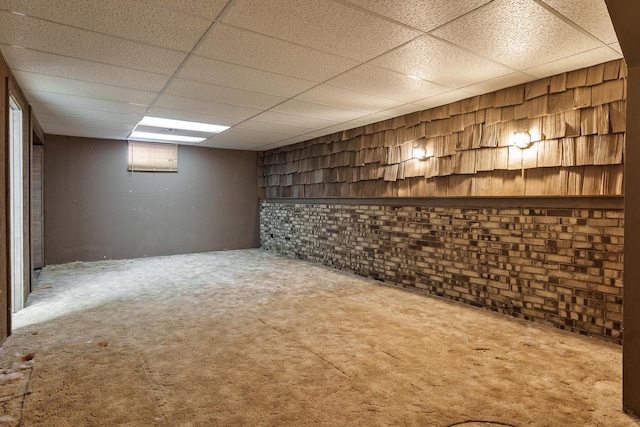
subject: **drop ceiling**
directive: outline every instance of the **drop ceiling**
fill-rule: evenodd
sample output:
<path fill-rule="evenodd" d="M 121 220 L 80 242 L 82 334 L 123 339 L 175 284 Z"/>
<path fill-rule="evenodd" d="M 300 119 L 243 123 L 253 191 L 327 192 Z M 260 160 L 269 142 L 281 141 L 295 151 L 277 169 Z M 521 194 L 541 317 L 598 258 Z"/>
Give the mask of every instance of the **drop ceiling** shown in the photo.
<path fill-rule="evenodd" d="M 604 0 L 0 0 L 0 49 L 46 134 L 125 140 L 144 115 L 228 125 L 231 128 L 197 145 L 209 147 L 260 150 L 286 145 L 568 71 L 623 57 Z"/>

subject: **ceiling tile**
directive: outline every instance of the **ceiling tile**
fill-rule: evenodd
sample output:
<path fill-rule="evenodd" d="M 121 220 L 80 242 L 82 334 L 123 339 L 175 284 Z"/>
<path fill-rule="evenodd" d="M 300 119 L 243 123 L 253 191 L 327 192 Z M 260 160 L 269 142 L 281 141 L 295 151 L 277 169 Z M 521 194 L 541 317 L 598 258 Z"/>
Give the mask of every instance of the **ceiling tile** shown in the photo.
<path fill-rule="evenodd" d="M 373 60 L 370 64 L 379 66 L 405 74 L 414 76 L 445 86 L 455 88 L 469 85 L 513 72 L 510 68 L 480 57 L 470 52 L 444 41 L 425 35 Z"/>
<path fill-rule="evenodd" d="M 378 115 L 385 116 L 388 118 L 396 117 L 400 116 L 425 109 L 422 105 L 408 103 L 391 109 L 379 112 Z"/>
<path fill-rule="evenodd" d="M 324 84 L 312 88 L 296 97 L 297 99 L 335 107 L 360 111 L 372 113 L 401 105 L 401 101 L 376 96 L 359 92 L 344 88 Z"/>
<path fill-rule="evenodd" d="M 211 20 L 196 17 L 187 14 L 183 14 L 139 0 L 75 0 L 53 1 L 23 0 L 5 0 L 6 9 L 23 13 L 27 15 L 114 36 L 172 49 L 184 51 L 190 51 L 211 25 Z"/>
<path fill-rule="evenodd" d="M 497 0 L 450 23 L 436 30 L 433 34 L 443 39 L 519 70 L 529 68 L 537 64 L 549 62 L 599 47 L 599 43 L 571 26 L 532 0 Z"/>
<path fill-rule="evenodd" d="M 318 84 L 316 82 L 300 79 L 260 70 L 201 57 L 195 56 L 190 58 L 178 76 L 182 78 L 217 85 L 285 97 L 291 97 Z"/>
<path fill-rule="evenodd" d="M 45 133 L 51 135 L 57 135 L 83 137 L 87 138 L 114 139 L 125 140 L 128 136 L 130 132 L 129 130 L 120 130 L 96 128 L 85 126 L 72 126 L 64 124 L 46 122 L 41 124 Z"/>
<path fill-rule="evenodd" d="M 290 126 L 300 127 L 312 129 L 320 129 L 335 125 L 337 124 L 337 121 L 333 121 L 316 118 L 300 116 L 272 111 L 267 111 L 254 117 L 252 120 L 256 121 L 265 122 Z"/>
<path fill-rule="evenodd" d="M 214 101 L 226 104 L 248 107 L 263 109 L 268 109 L 286 100 L 287 98 L 255 92 L 198 82 L 189 80 L 179 79 L 175 79 L 170 84 L 165 91 L 165 93 L 179 96 L 207 101 Z"/>
<path fill-rule="evenodd" d="M 459 100 L 465 99 L 471 96 L 467 93 L 459 90 L 455 90 L 421 100 L 415 101 L 414 104 L 418 104 L 424 108 L 431 108 L 444 105 L 455 102 Z"/>
<path fill-rule="evenodd" d="M 102 99 L 91 98 L 68 95 L 50 92 L 25 89 L 25 95 L 31 104 L 37 103 L 42 104 L 47 104 L 65 106 L 98 111 L 143 115 L 148 107 L 141 105 L 135 105 L 124 102 L 111 101 Z"/>
<path fill-rule="evenodd" d="M 256 120 L 255 118 L 243 122 L 237 125 L 238 128 L 245 129 L 250 129 L 259 131 L 263 130 L 267 132 L 286 134 L 290 136 L 293 136 L 310 132 L 316 129 L 301 126 L 281 124 Z"/>
<path fill-rule="evenodd" d="M 617 37 L 612 23 L 611 22 L 606 4 L 604 0 L 591 0 L 587 1 L 581 0 L 542 0 L 542 1 L 579 26 L 606 44 L 617 42 Z"/>
<path fill-rule="evenodd" d="M 536 78 L 528 74 L 521 72 L 515 72 L 511 74 L 472 85 L 462 88 L 461 91 L 473 96 L 490 93 L 495 91 L 535 80 Z"/>
<path fill-rule="evenodd" d="M 135 125 L 138 121 L 142 119 L 142 114 L 126 114 L 114 112 L 101 111 L 85 109 L 84 108 L 58 105 L 44 104 L 35 102 L 31 104 L 39 119 L 44 115 L 54 115 L 80 119 L 93 120 L 98 120 L 108 122 L 116 122 L 131 126 Z"/>
<path fill-rule="evenodd" d="M 19 46 L 35 50 L 58 54 L 65 56 L 157 73 L 170 75 L 174 73 L 186 56 L 186 53 L 143 44 L 76 28 L 28 17 L 19 16 L 6 11 L 0 11 L 0 43 Z"/>
<path fill-rule="evenodd" d="M 329 52 L 349 58 L 364 60 L 372 58 L 392 48 L 400 45 L 418 36 L 418 32 L 366 12 L 331 1 L 303 0 L 292 1 L 264 0 L 257 2 L 253 0 L 239 0 L 224 18 L 222 22 Z"/>
<path fill-rule="evenodd" d="M 462 1 L 440 0 L 397 0 L 393 1 L 367 0 L 347 0 L 348 2 L 365 8 L 374 12 L 423 31 L 428 32 L 493 0 L 468 0 Z"/>
<path fill-rule="evenodd" d="M 389 118 L 387 115 L 379 114 L 372 114 L 353 120 L 349 121 L 348 123 L 352 124 L 354 126 L 362 126 L 374 123 L 381 121 L 383 121 Z"/>
<path fill-rule="evenodd" d="M 56 76 L 86 81 L 149 91 L 159 91 L 168 80 L 167 76 L 110 65 L 103 64 L 25 49 L 21 49 L 1 44 L 0 48 L 11 68 L 15 70 Z"/>
<path fill-rule="evenodd" d="M 204 18 L 212 21 L 216 19 L 230 0 L 152 0 L 150 3 L 177 11 L 182 13 L 186 13 Z"/>
<path fill-rule="evenodd" d="M 162 95 L 153 106 L 156 107 L 177 110 L 191 111 L 216 116 L 222 116 L 234 118 L 246 119 L 256 115 L 262 112 L 263 110 L 212 102 L 197 100 L 171 95 Z"/>
<path fill-rule="evenodd" d="M 367 115 L 367 113 L 358 111 L 326 106 L 321 104 L 314 103 L 297 100 L 289 100 L 279 105 L 271 110 L 272 111 L 280 112 L 295 115 L 321 119 L 337 122 L 342 122 L 352 120 Z"/>
<path fill-rule="evenodd" d="M 586 67 L 621 58 L 623 56 L 609 47 L 606 46 L 548 63 L 533 67 L 525 70 L 526 73 L 539 78 L 557 74 L 567 71 L 573 70 Z"/>
<path fill-rule="evenodd" d="M 132 125 L 125 123 L 105 120 L 71 117 L 70 116 L 49 114 L 40 112 L 38 115 L 39 123 L 45 128 L 50 123 L 74 127 L 92 127 L 107 130 L 128 131 L 130 132 L 136 124 Z"/>
<path fill-rule="evenodd" d="M 148 110 L 146 115 L 156 117 L 167 118 L 179 120 L 193 121 L 228 126 L 232 126 L 242 122 L 244 120 L 240 118 L 235 118 L 217 115 L 206 114 L 201 112 L 197 112 L 178 110 L 154 107 Z"/>
<path fill-rule="evenodd" d="M 410 102 L 450 90 L 449 88 L 421 80 L 415 80 L 406 75 L 370 65 L 364 64 L 331 80 L 327 83 L 331 85 L 392 99 L 405 102 Z"/>
<path fill-rule="evenodd" d="M 157 93 L 145 91 L 77 80 L 67 78 L 20 71 L 13 71 L 21 88 L 70 95 L 129 103 L 144 104 L 149 105 L 155 98 Z"/>
<path fill-rule="evenodd" d="M 623 54 L 621 46 L 619 42 L 614 42 L 616 43 L 609 44 L 608 46 L 615 51 L 621 55 Z"/>
<path fill-rule="evenodd" d="M 266 132 L 263 130 L 257 130 L 245 128 L 244 129 L 240 123 L 240 125 L 233 127 L 229 129 L 224 132 L 225 135 L 232 135 L 245 138 L 250 140 L 255 138 L 259 139 L 276 140 L 280 140 L 290 138 L 290 134 L 274 132 Z"/>
<path fill-rule="evenodd" d="M 207 140 L 197 145 L 202 147 L 222 149 L 243 150 L 256 150 L 258 146 L 262 145 L 262 141 L 256 142 L 239 142 L 223 140 L 218 137 L 214 137 Z"/>
<path fill-rule="evenodd" d="M 225 25 L 219 25 L 208 36 L 196 52 L 197 55 L 290 76 L 320 82 L 326 80 L 359 64 L 357 61 L 304 46 L 277 39 L 253 32 Z"/>

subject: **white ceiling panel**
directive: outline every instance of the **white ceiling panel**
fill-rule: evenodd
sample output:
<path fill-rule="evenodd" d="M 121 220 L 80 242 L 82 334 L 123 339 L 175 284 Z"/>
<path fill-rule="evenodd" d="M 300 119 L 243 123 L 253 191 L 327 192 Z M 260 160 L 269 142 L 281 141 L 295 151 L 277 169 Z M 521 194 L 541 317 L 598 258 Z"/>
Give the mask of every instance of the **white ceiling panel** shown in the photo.
<path fill-rule="evenodd" d="M 186 53 L 143 44 L 51 22 L 17 15 L 6 11 L 0 11 L 0 44 L 15 45 L 34 50 L 48 52 L 70 57 L 169 75 L 173 74 L 185 58 Z"/>
<path fill-rule="evenodd" d="M 326 120 L 312 117 L 308 117 L 277 112 L 272 110 L 263 113 L 254 117 L 253 120 L 258 121 L 284 125 L 298 127 L 313 129 L 320 129 L 335 125 L 339 122 L 337 121 Z"/>
<path fill-rule="evenodd" d="M 291 77 L 256 69 L 195 56 L 186 63 L 178 76 L 182 78 L 217 85 L 279 96 L 290 97 L 314 86 L 316 82 Z"/>
<path fill-rule="evenodd" d="M 215 124 L 226 126 L 234 126 L 244 121 L 240 118 L 234 118 L 225 116 L 205 114 L 201 112 L 194 112 L 181 110 L 177 110 L 165 108 L 153 107 L 148 110 L 146 115 L 156 117 L 180 120 L 191 121 Z"/>
<path fill-rule="evenodd" d="M 212 21 L 216 19 L 230 0 L 142 0 L 153 5 L 160 6 L 176 11 L 204 18 Z"/>
<path fill-rule="evenodd" d="M 297 96 L 296 99 L 335 107 L 343 109 L 347 109 L 372 113 L 379 111 L 386 110 L 401 105 L 401 101 L 376 96 L 339 87 L 324 84 L 315 87 Z"/>
<path fill-rule="evenodd" d="M 541 0 L 545 3 L 576 24 L 606 44 L 617 42 L 617 37 L 614 29 L 608 14 L 608 10 L 606 5 L 603 1 L 567 0 Z"/>
<path fill-rule="evenodd" d="M 450 88 L 425 81 L 411 78 L 407 75 L 388 70 L 371 65 L 365 64 L 343 74 L 329 81 L 328 84 L 358 91 L 378 96 L 405 102 L 410 102 L 450 90 Z"/>
<path fill-rule="evenodd" d="M 58 115 L 53 115 L 40 112 L 38 115 L 40 123 L 42 126 L 45 133 L 49 133 L 48 128 L 49 124 L 54 124 L 63 126 L 78 127 L 89 127 L 107 130 L 126 131 L 130 129 L 130 125 L 131 124 L 104 120 L 82 118 Z"/>
<path fill-rule="evenodd" d="M 219 116 L 243 119 L 246 119 L 261 113 L 262 110 L 226 104 L 197 100 L 166 94 L 161 96 L 154 105 L 160 108 L 188 111 L 207 114 L 214 116 Z"/>
<path fill-rule="evenodd" d="M 72 107 L 89 110 L 129 114 L 133 114 L 142 116 L 145 112 L 147 108 L 146 106 L 94 98 L 89 98 L 50 92 L 25 89 L 24 92 L 31 104 L 49 104 L 53 110 L 58 106 Z"/>
<path fill-rule="evenodd" d="M 554 61 L 550 63 L 539 65 L 525 70 L 526 73 L 539 78 L 564 72 L 564 71 L 573 70 L 597 64 L 605 61 L 617 59 L 621 57 L 619 53 L 606 46 Z"/>
<path fill-rule="evenodd" d="M 2 5 L 5 9 L 22 13 L 35 17 L 126 39 L 182 51 L 190 52 L 212 23 L 211 20 L 196 17 L 192 15 L 184 14 L 146 2 L 137 0 L 5 0 Z"/>
<path fill-rule="evenodd" d="M 73 126 L 55 123 L 40 123 L 42 126 L 46 134 L 92 138 L 107 139 L 118 139 L 122 140 L 126 139 L 130 132 L 131 131 L 127 131 L 108 129 L 95 128 L 87 126 Z"/>
<path fill-rule="evenodd" d="M 413 103 L 421 106 L 421 109 L 431 108 L 447 104 L 471 97 L 469 93 L 458 90 L 447 92 L 431 97 L 416 101 Z"/>
<path fill-rule="evenodd" d="M 490 0 L 415 0 L 393 1 L 367 0 L 346 0 L 349 2 L 367 9 L 422 31 L 428 32 L 493 0 Z"/>
<path fill-rule="evenodd" d="M 37 73 L 25 72 L 15 70 L 14 74 L 20 85 L 24 89 L 30 89 L 68 95 L 106 100 L 148 105 L 155 99 L 156 93 L 152 92 L 114 86 L 99 83 L 83 81 Z"/>
<path fill-rule="evenodd" d="M 224 19 L 225 23 L 307 46 L 346 57 L 361 60 L 367 60 L 404 43 L 420 35 L 418 31 L 413 30 L 357 9 L 331 1 L 303 0 L 290 1 L 274 0 L 239 0 Z"/>
<path fill-rule="evenodd" d="M 464 48 L 519 70 L 526 69 L 541 63 L 545 63 L 599 47 L 598 42 L 562 20 L 532 0 L 497 0 L 435 30 L 433 34 Z"/>
<path fill-rule="evenodd" d="M 44 114 L 54 115 L 91 120 L 99 120 L 107 122 L 118 122 L 130 126 L 135 125 L 138 121 L 142 119 L 142 115 L 138 114 L 127 114 L 86 109 L 84 108 L 64 106 L 48 104 L 33 103 L 31 104 L 38 117 Z"/>
<path fill-rule="evenodd" d="M 201 56 L 285 75 L 321 82 L 326 80 L 357 65 L 358 61 L 331 54 L 320 50 L 281 40 L 250 31 L 225 25 L 218 25 L 208 36 L 195 53 Z"/>
<path fill-rule="evenodd" d="M 536 79 L 536 78 L 528 74 L 521 72 L 514 72 L 514 73 L 501 77 L 488 80 L 487 81 L 472 85 L 463 88 L 460 90 L 474 96 L 493 92 L 498 90 L 528 82 Z"/>
<path fill-rule="evenodd" d="M 423 106 L 416 104 L 411 103 L 407 103 L 400 106 L 376 113 L 381 116 L 385 116 L 388 118 L 396 117 L 425 109 Z"/>
<path fill-rule="evenodd" d="M 0 45 L 0 48 L 11 68 L 17 70 L 50 75 L 110 85 L 150 91 L 159 91 L 165 84 L 169 77 L 163 75 L 93 62 L 25 49 L 4 45 Z"/>
<path fill-rule="evenodd" d="M 215 102 L 222 101 L 227 104 L 260 109 L 268 109 L 286 100 L 287 98 L 267 94 L 208 84 L 190 80 L 178 79 L 174 79 L 169 85 L 165 91 L 165 93 L 199 100 Z"/>
<path fill-rule="evenodd" d="M 395 50 L 381 56 L 372 61 L 371 64 L 430 81 L 447 87 L 458 88 L 499 76 L 508 74 L 514 71 L 513 69 L 481 57 L 447 42 L 425 35 Z"/>
<path fill-rule="evenodd" d="M 289 135 L 289 137 L 310 132 L 316 130 L 316 129 L 301 126 L 289 125 L 257 120 L 254 118 L 241 123 L 236 127 L 244 129 L 249 129 L 274 133 L 279 133 Z"/>
<path fill-rule="evenodd" d="M 272 109 L 272 111 L 285 113 L 300 116 L 315 118 L 337 122 L 343 122 L 352 120 L 368 114 L 367 112 L 358 111 L 334 107 L 330 107 L 325 105 L 297 100 L 289 100 Z"/>

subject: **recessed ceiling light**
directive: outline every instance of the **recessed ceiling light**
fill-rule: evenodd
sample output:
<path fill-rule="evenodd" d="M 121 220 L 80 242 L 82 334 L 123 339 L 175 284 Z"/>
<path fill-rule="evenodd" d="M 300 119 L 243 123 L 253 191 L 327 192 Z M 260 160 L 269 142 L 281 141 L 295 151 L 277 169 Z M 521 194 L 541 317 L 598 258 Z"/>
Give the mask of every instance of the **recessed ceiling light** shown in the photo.
<path fill-rule="evenodd" d="M 178 135 L 172 135 L 144 132 L 135 131 L 131 133 L 130 138 L 136 139 L 147 140 L 172 141 L 170 142 L 185 142 L 198 143 L 204 141 L 206 138 L 188 136 Z"/>
<path fill-rule="evenodd" d="M 146 116 L 137 124 L 147 126 L 158 127 L 166 129 L 168 128 L 185 130 L 214 133 L 219 133 L 229 128 L 229 126 L 223 126 L 219 125 L 196 122 L 169 119 Z"/>

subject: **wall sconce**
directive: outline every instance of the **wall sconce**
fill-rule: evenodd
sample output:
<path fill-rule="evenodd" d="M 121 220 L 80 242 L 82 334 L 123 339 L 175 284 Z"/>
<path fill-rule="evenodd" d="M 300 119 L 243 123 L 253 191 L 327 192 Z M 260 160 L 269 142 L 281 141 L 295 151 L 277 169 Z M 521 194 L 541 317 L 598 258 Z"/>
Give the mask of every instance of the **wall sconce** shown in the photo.
<path fill-rule="evenodd" d="M 415 146 L 412 153 L 414 159 L 423 160 L 427 158 L 426 148 L 422 146 Z"/>
<path fill-rule="evenodd" d="M 518 132 L 514 132 L 514 145 L 519 148 L 521 149 L 525 149 L 531 146 L 532 142 L 531 139 L 531 135 L 526 131 L 516 131 Z"/>

